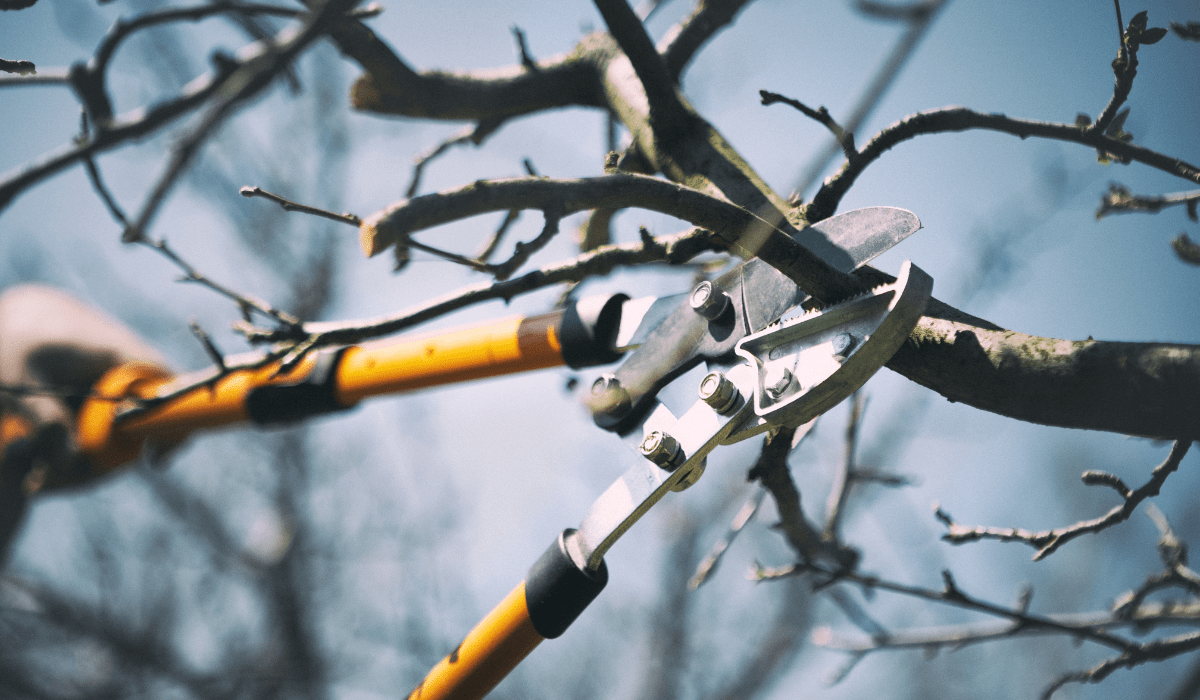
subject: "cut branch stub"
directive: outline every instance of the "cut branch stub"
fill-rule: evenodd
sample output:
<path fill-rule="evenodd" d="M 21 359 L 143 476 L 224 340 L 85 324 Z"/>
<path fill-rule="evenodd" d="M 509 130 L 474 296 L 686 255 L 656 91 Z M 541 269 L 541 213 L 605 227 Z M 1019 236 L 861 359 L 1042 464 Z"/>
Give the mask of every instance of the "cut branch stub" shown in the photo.
<path fill-rule="evenodd" d="M 546 178 L 522 178 L 506 180 L 482 180 L 457 190 L 402 200 L 366 218 L 360 226 L 360 238 L 365 255 L 375 256 L 394 245 L 403 243 L 415 232 L 484 213 L 522 209 L 554 210 L 565 216 L 591 209 L 639 208 L 664 213 L 717 233 L 735 254 L 746 259 L 757 256 L 786 274 L 808 293 L 822 302 L 840 299 L 863 290 L 861 283 L 829 266 L 826 262 L 793 239 L 794 229 L 784 220 L 774 226 L 753 213 L 726 200 L 674 183 L 641 175 L 619 174 L 563 181 Z"/>

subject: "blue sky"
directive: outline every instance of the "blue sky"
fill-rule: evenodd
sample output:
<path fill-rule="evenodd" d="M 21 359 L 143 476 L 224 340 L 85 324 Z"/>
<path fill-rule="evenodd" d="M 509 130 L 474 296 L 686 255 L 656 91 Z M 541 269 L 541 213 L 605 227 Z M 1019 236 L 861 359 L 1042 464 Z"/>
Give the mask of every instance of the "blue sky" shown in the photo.
<path fill-rule="evenodd" d="M 986 133 L 927 136 L 899 145 L 872 166 L 843 201 L 842 211 L 875 204 L 908 207 L 925 228 L 875 264 L 893 273 L 909 258 L 935 277 L 935 296 L 1010 329 L 1061 338 L 1200 343 L 1200 271 L 1177 261 L 1167 242 L 1183 230 L 1200 240 L 1200 229 L 1177 207 L 1155 216 L 1119 215 L 1096 221 L 1094 212 L 1110 181 L 1145 195 L 1197 188 L 1142 165 L 1098 165 L 1093 152 L 1079 146 Z M 905 434 L 901 452 L 879 452 L 880 465 L 918 478 L 913 489 L 872 495 L 848 526 L 850 539 L 864 548 L 866 569 L 936 588 L 939 568 L 950 565 L 969 592 L 1007 603 L 1021 580 L 1031 580 L 1065 606 L 1099 607 L 1156 568 L 1153 525 L 1139 514 L 1120 533 L 1082 542 L 1035 566 L 1020 545 L 945 546 L 929 506 L 936 501 L 964 522 L 1045 528 L 1103 512 L 1112 502 L 1077 482 L 1083 468 L 1109 469 L 1138 484 L 1167 451 L 1146 441 L 1020 424 L 946 401 L 885 370 L 871 384 L 864 453 L 889 429 Z M 589 505 L 631 457 L 616 439 L 595 429 L 565 385 L 565 369 L 450 388 L 369 405 L 353 416 L 323 421 L 318 430 L 331 461 L 356 450 L 365 464 L 329 477 L 316 500 L 335 520 L 363 491 L 396 489 L 407 519 L 451 518 L 453 531 L 439 557 L 455 560 L 462 605 L 437 614 L 449 637 L 509 589 L 559 529 L 576 524 Z M 1111 95 L 1117 32 L 1111 3 L 952 0 L 858 135 L 858 141 L 912 112 L 955 104 L 1025 118 L 1072 122 L 1079 111 L 1096 117 Z M 898 36 L 898 27 L 857 16 L 847 3 L 760 0 L 712 42 L 685 74 L 684 93 L 774 188 L 786 195 L 828 134 L 786 106 L 759 106 L 758 89 L 773 90 L 844 116 Z M 66 286 L 153 335 L 181 370 L 202 367 L 204 358 L 185 328 L 196 316 L 231 350 L 233 310 L 202 290 L 173 284 L 174 271 L 148 251 L 121 247 L 117 230 L 77 167 L 28 192 L 0 215 L 1 285 L 35 278 Z M 246 143 L 245 159 L 332 207 L 366 215 L 398 199 L 406 186 L 411 158 L 462 126 L 348 114 L 349 149 L 344 172 L 288 171 L 304 152 L 288 153 L 289 97 L 278 87 L 228 124 Z M 565 52 L 601 19 L 589 2 L 388 2 L 372 26 L 414 66 L 449 70 L 499 67 L 515 61 L 510 26 L 522 27 L 535 57 Z M 567 177 L 599 174 L 605 149 L 600 114 L 566 110 L 514 121 L 478 149 L 454 151 L 427 170 L 423 191 L 437 191 L 483 178 L 520 175 L 526 157 L 546 176 Z M 1171 36 L 1142 50 L 1126 127 L 1140 144 L 1198 164 L 1200 99 L 1195 69 L 1200 46 Z M 668 503 L 620 543 L 609 558 L 614 580 L 591 619 L 529 660 L 529 678 L 552 678 L 553 667 L 606 633 L 598 619 L 650 614 L 657 579 L 648 574 L 680 509 Z M 361 260 L 352 229 L 330 228 L 342 265 L 333 319 L 386 313 L 478 280 L 449 264 L 424 259 L 394 277 L 386 260 Z M 236 223 L 202 196 L 185 188 L 171 198 L 154 229 L 210 274 L 271 299 L 271 267 L 237 248 Z M 87 55 L 112 20 L 131 11 L 123 2 L 95 9 L 79 0 L 44 0 L 31 10 L 0 16 L 0 53 L 62 67 Z M 64 88 L 48 87 L 0 91 L 0 121 L 8 129 L 0 155 L 3 172 L 68 142 L 79 126 L 75 103 Z M 793 462 L 807 508 L 819 510 L 839 455 L 844 408 L 838 408 Z M 134 209 L 160 168 L 168 138 L 158 137 L 99 159 L 119 199 Z M 112 84 L 120 113 L 155 98 L 131 48 L 120 54 Z M 587 288 L 640 295 L 684 290 L 688 273 L 617 274 Z M 682 498 L 715 505 L 738 482 L 747 454 L 738 452 Z M 1191 454 L 1158 501 L 1168 516 L 1198 526 L 1188 515 L 1198 458 Z M 556 299 L 553 291 L 466 311 L 438 323 L 452 325 L 502 314 L 542 312 Z M 1152 26 L 1199 19 L 1194 2 L 1147 2 L 1123 5 L 1125 20 L 1145 8 Z M 779 688 L 779 697 L 814 688 L 840 658 L 816 652 Z M 870 658 L 828 697 L 851 697 L 909 656 Z M 738 568 L 757 558 L 780 564 L 783 551 L 748 549 L 726 567 L 722 595 L 753 597 Z M 491 219 L 460 222 L 428 235 L 471 252 L 495 224 Z M 239 435 L 199 445 L 175 467 L 202 478 L 205 459 L 242 450 Z M 684 228 L 663 216 L 626 211 L 618 219 L 618 239 L 633 241 L 641 224 L 662 235 Z M 882 601 L 880 616 L 898 625 L 938 623 L 944 611 Z M 244 39 L 219 21 L 184 30 L 200 46 L 236 48 Z M 1120 673 L 1086 697 L 1118 697 L 1162 669 Z M 357 72 L 324 46 L 306 69 L 333 72 L 344 86 Z M 658 37 L 688 8 L 675 0 L 649 26 Z M 370 674 L 341 688 L 344 697 L 369 697 L 380 681 Z M 361 564 L 377 588 L 406 573 Z M 1095 662 L 1095 650 L 1065 651 L 1070 669 Z M 568 258 L 573 241 L 564 235 L 541 259 Z M 970 658 L 1006 668 L 996 646 Z M 540 228 L 540 216 L 526 214 L 519 232 L 527 238 Z M 1036 694 L 1049 677 L 1033 674 L 1018 694 Z M 1106 546 L 1113 542 L 1137 552 L 1120 561 Z M 706 512 L 718 529 L 732 513 Z M 848 627 L 825 609 L 827 624 Z M 449 516 L 436 504 L 456 502 Z"/>

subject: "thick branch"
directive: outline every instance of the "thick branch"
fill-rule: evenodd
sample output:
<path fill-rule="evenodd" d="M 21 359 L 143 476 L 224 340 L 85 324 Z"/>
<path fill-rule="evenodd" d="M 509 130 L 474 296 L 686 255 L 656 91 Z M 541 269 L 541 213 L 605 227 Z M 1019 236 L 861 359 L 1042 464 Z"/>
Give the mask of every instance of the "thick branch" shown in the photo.
<path fill-rule="evenodd" d="M 457 190 L 402 200 L 365 219 L 361 228 L 362 247 L 368 256 L 377 255 L 394 245 L 406 243 L 413 232 L 482 213 L 520 209 L 556 210 L 564 216 L 584 210 L 637 207 L 668 214 L 716 232 L 736 254 L 747 258 L 757 255 L 792 277 L 806 292 L 821 300 L 836 300 L 854 293 L 861 288 L 853 279 L 837 271 L 792 239 L 787 222 L 777 221 L 781 228 L 724 199 L 659 179 L 630 174 L 618 174 L 569 181 L 539 178 L 481 181 Z"/>
<path fill-rule="evenodd" d="M 682 103 L 677 90 L 675 79 L 652 43 L 642 23 L 625 0 L 594 0 L 612 35 L 629 60 L 648 100 L 649 116 L 661 138 L 683 130 L 689 113 Z"/>
<path fill-rule="evenodd" d="M 517 64 L 500 70 L 465 73 L 414 70 L 361 22 L 342 22 L 331 34 L 342 51 L 356 60 L 368 72 L 357 80 L 352 89 L 351 98 L 354 107 L 361 110 L 417 118 L 484 121 L 570 106 L 604 106 L 597 79 L 596 61 L 611 52 L 611 42 L 597 35 L 585 38 L 573 52 L 537 62 L 535 71 Z"/>
<path fill-rule="evenodd" d="M 932 299 L 915 331 L 886 366 L 953 401 L 1020 420 L 1054 426 L 1108 431 L 1156 438 L 1193 439 L 1200 434 L 1200 346 L 1178 344 L 1061 340 L 1028 335 L 1003 329 Z"/>

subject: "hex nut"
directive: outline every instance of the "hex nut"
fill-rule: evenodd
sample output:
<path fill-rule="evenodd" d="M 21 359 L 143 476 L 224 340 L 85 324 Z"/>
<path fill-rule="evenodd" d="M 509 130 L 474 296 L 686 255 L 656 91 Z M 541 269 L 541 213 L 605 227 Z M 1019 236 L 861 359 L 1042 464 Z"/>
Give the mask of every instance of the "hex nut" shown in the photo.
<path fill-rule="evenodd" d="M 701 399 L 718 413 L 723 415 L 731 411 L 740 397 L 735 385 L 720 372 L 710 372 L 700 383 L 698 394 Z"/>
<path fill-rule="evenodd" d="M 678 467 L 682 462 L 683 453 L 678 441 L 668 433 L 661 431 L 653 431 L 646 435 L 639 447 L 641 454 L 654 463 L 665 470 L 672 471 Z"/>
<path fill-rule="evenodd" d="M 727 294 L 717 289 L 708 281 L 702 281 L 693 289 L 689 300 L 692 308 L 703 317 L 711 321 L 715 320 L 723 314 L 729 306 L 730 300 Z"/>

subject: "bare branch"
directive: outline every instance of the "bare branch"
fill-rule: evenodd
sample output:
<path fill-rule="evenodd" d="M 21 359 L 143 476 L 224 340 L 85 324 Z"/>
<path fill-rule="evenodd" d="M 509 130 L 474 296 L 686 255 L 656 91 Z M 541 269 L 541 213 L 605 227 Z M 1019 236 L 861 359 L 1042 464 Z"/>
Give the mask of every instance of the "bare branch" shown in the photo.
<path fill-rule="evenodd" d="M 845 131 L 851 134 L 856 133 L 886 93 L 907 61 L 912 55 L 948 0 L 928 0 L 897 9 L 907 21 L 907 27 L 862 94 L 849 115 L 843 122 Z M 802 196 L 817 180 L 843 144 L 839 138 L 829 143 L 811 162 L 799 177 L 793 189 Z M 876 10 L 882 11 L 882 6 L 874 4 Z M 811 218 L 808 222 L 813 223 L 820 218 Z M 861 3 L 859 9 L 865 9 Z"/>
<path fill-rule="evenodd" d="M 1157 438 L 1189 440 L 1200 433 L 1200 414 L 1192 408 L 1195 396 L 1200 394 L 1200 346 L 1162 343 L 1131 343 L 1093 340 L 1071 341 L 1033 336 L 1010 331 L 931 299 L 915 330 L 886 366 L 949 399 L 994 413 L 1038 424 L 1099 430 Z M 878 271 L 862 269 L 856 274 L 876 280 L 891 279 Z"/>
<path fill-rule="evenodd" d="M 194 336 L 200 341 L 207 355 L 216 367 L 218 371 L 218 376 L 222 376 L 228 373 L 224 356 L 216 346 L 209 335 L 199 324 L 196 320 L 189 321 L 189 327 Z"/>
<path fill-rule="evenodd" d="M 341 51 L 358 62 L 367 72 L 356 81 L 351 91 L 351 103 L 357 109 L 386 114 L 435 119 L 483 121 L 500 119 L 567 106 L 604 106 L 597 76 L 597 63 L 607 60 L 615 49 L 608 38 L 597 35 L 586 38 L 574 52 L 536 62 L 536 71 L 517 64 L 505 69 L 474 73 L 415 71 L 365 25 L 357 21 L 340 23 L 330 31 Z"/>
<path fill-rule="evenodd" d="M 813 565 L 799 564 L 775 569 L 758 568 L 751 576 L 760 580 L 806 575 L 812 573 L 827 576 L 838 576 L 839 581 L 857 584 L 868 590 L 881 590 L 979 612 L 1006 619 L 1023 631 L 1039 630 L 1045 632 L 1058 633 L 1093 642 L 1124 652 L 1138 645 L 1109 632 L 1102 626 L 1093 629 L 1067 621 L 1061 621 L 1053 617 L 1033 614 L 1023 605 L 1012 607 L 994 604 L 971 596 L 959 588 L 948 571 L 942 571 L 945 588 L 935 589 L 913 586 L 851 571 L 836 572 Z"/>
<path fill-rule="evenodd" d="M 484 247 L 476 257 L 476 260 L 481 263 L 487 263 L 491 258 L 509 230 L 520 218 L 521 211 L 515 209 L 508 211 L 500 225 Z"/>
<path fill-rule="evenodd" d="M 0 75 L 0 88 L 41 85 L 59 85 L 70 86 L 68 70 L 64 68 L 50 68 L 34 73 L 10 75 Z"/>
<path fill-rule="evenodd" d="M 35 64 L 27 60 L 18 60 L 0 59 L 0 72 L 16 74 L 20 76 L 35 75 L 37 73 Z"/>
<path fill-rule="evenodd" d="M 960 107 L 950 107 L 914 114 L 882 130 L 859 151 L 858 157 L 848 162 L 821 187 L 805 211 L 810 221 L 818 221 L 831 215 L 848 189 L 867 166 L 899 143 L 921 135 L 954 132 L 976 129 L 990 130 L 1025 138 L 1032 136 L 1082 144 L 1121 158 L 1139 162 L 1192 182 L 1200 183 L 1200 168 L 1175 158 L 1099 133 L 1083 130 L 1074 125 L 1018 119 L 999 114 L 986 114 Z"/>
<path fill-rule="evenodd" d="M 533 59 L 528 47 L 525 34 L 519 27 L 513 26 L 511 30 L 517 43 L 518 55 L 521 65 L 528 71 L 538 71 L 537 62 Z"/>
<path fill-rule="evenodd" d="M 446 153 L 451 147 L 469 144 L 480 146 L 486 138 L 496 131 L 503 123 L 503 119 L 482 120 L 475 125 L 463 129 L 453 136 L 417 157 L 414 163 L 413 174 L 406 192 L 405 198 L 413 198 L 418 192 L 425 167 L 433 160 Z"/>
<path fill-rule="evenodd" d="M 668 71 L 675 81 L 679 80 L 682 73 L 701 47 L 725 27 L 731 24 L 742 9 L 749 4 L 751 0 L 705 0 L 696 4 L 696 8 L 690 16 L 667 32 L 658 45 Z"/>
<path fill-rule="evenodd" d="M 1184 233 L 1180 233 L 1171 243 L 1174 251 L 1179 259 L 1188 264 L 1200 266 L 1200 246 L 1194 242 Z"/>
<path fill-rule="evenodd" d="M 788 104 L 810 118 L 817 121 L 823 125 L 830 131 L 841 146 L 844 154 L 849 161 L 853 159 L 858 155 L 855 147 L 853 133 L 845 131 L 830 115 L 826 107 L 822 106 L 817 110 L 813 110 L 797 100 L 765 90 L 760 90 L 761 103 L 765 106 L 777 103 Z"/>
<path fill-rule="evenodd" d="M 994 621 L 915 629 L 891 630 L 886 640 L 858 639 L 838 635 L 828 627 L 815 630 L 813 636 L 814 643 L 825 648 L 852 653 L 945 647 L 960 648 L 969 644 L 985 643 L 1020 636 L 1034 636 L 1058 634 L 1074 637 L 1079 633 L 1118 629 L 1124 627 L 1139 629 L 1161 625 L 1200 624 L 1200 603 L 1156 603 L 1144 605 L 1128 618 L 1116 615 L 1111 611 L 1105 610 L 1082 613 L 1059 613 L 1046 615 L 1058 628 L 1030 626 L 1004 621 Z"/>
<path fill-rule="evenodd" d="M 725 534 L 715 542 L 708 553 L 697 567 L 693 575 L 688 582 L 688 588 L 694 590 L 704 584 L 715 572 L 724 554 L 737 536 L 757 511 L 766 492 L 760 488 L 754 488 L 753 493 L 745 501 L 732 520 Z"/>
<path fill-rule="evenodd" d="M 1181 440 L 1176 442 L 1166 460 L 1153 470 L 1151 477 L 1144 485 L 1127 493 L 1122 504 L 1115 507 L 1103 516 L 1047 531 L 1035 532 L 1015 528 L 969 527 L 958 525 L 940 507 L 935 514 L 947 527 L 948 532 L 941 537 L 954 545 L 984 539 L 1022 542 L 1036 548 L 1035 561 L 1043 559 L 1068 542 L 1082 535 L 1095 533 L 1127 520 L 1142 501 L 1158 494 L 1167 477 L 1176 470 L 1191 445 L 1190 441 Z M 1085 474 L 1085 483 L 1097 483 L 1096 478 L 1089 479 L 1090 472 Z"/>
<path fill-rule="evenodd" d="M 650 119 L 660 133 L 665 134 L 681 129 L 690 112 L 682 105 L 676 84 L 676 80 L 655 48 L 642 23 L 625 0 L 594 0 L 612 35 L 628 59 L 645 92 L 648 102 Z"/>
<path fill-rule="evenodd" d="M 254 297 L 240 293 L 216 282 L 202 273 L 181 257 L 170 247 L 165 239 L 152 239 L 143 237 L 134 242 L 154 249 L 173 263 L 185 273 L 178 281 L 199 284 L 237 303 L 244 312 L 251 309 L 275 321 L 287 329 L 299 328 L 300 323 L 299 319 Z"/>
<path fill-rule="evenodd" d="M 411 241 L 410 233 L 487 212 L 521 209 L 552 209 L 564 216 L 587 209 L 636 207 L 669 214 L 718 233 L 734 253 L 746 258 L 758 255 L 796 281 L 799 286 L 820 300 L 839 300 L 863 289 L 852 277 L 840 273 L 792 238 L 793 229 L 782 218 L 773 225 L 729 201 L 664 180 L 631 174 L 616 174 L 599 177 L 570 180 L 531 178 L 503 180 L 483 180 L 459 189 L 397 202 L 365 219 L 359 232 L 365 254 L 375 256 L 397 243 Z"/>
<path fill-rule="evenodd" d="M 657 262 L 680 264 L 705 251 L 724 250 L 724 243 L 710 231 L 697 228 L 680 234 L 629 244 L 606 246 L 563 262 L 547 265 L 518 277 L 500 282 L 472 285 L 422 303 L 393 315 L 375 319 L 329 323 L 308 323 L 294 329 L 261 329 L 244 326 L 240 329 L 252 343 L 267 343 L 315 337 L 320 347 L 355 343 L 404 330 L 441 315 L 484 301 L 499 299 L 508 300 L 520 294 L 558 284 L 579 281 L 588 277 L 605 275 L 618 267 Z"/>
<path fill-rule="evenodd" d="M 1107 660 L 1085 671 L 1065 675 L 1049 687 L 1041 697 L 1047 700 L 1065 684 L 1073 682 L 1099 683 L 1115 671 L 1124 668 L 1130 668 L 1147 662 L 1164 660 L 1200 649 L 1200 631 L 1163 639 L 1157 639 L 1145 643 L 1132 645 L 1130 649 L 1118 656 Z"/>
<path fill-rule="evenodd" d="M 278 44 L 265 46 L 263 52 L 237 65 L 229 79 L 230 89 L 222 91 L 220 97 L 210 106 L 198 125 L 178 141 L 172 149 L 168 164 L 131 226 L 126 229 L 123 240 L 131 243 L 144 236 L 151 221 L 165 200 L 167 195 L 209 135 L 219 127 L 233 112 L 235 108 L 270 85 L 276 75 L 289 66 L 302 50 L 322 35 L 333 19 L 356 4 L 358 0 L 325 0 L 318 10 L 307 16 L 303 26 L 295 32 L 285 32 Z"/>
<path fill-rule="evenodd" d="M 851 404 L 851 410 L 844 437 L 844 460 L 831 488 L 826 507 L 826 520 L 822 537 L 827 541 L 837 541 L 840 522 L 844 516 L 845 506 L 854 483 L 856 467 L 855 460 L 858 435 L 866 405 L 865 395 L 861 391 L 854 394 Z"/>
<path fill-rule="evenodd" d="M 1197 203 L 1200 203 L 1200 190 L 1163 195 L 1133 195 L 1128 188 L 1112 182 L 1108 191 L 1102 198 L 1101 204 L 1096 213 L 1096 219 L 1115 213 L 1123 213 L 1138 212 L 1154 214 L 1167 207 L 1182 205 L 1187 207 L 1191 219 L 1195 220 Z"/>
<path fill-rule="evenodd" d="M 307 205 L 296 203 L 281 196 L 264 190 L 255 186 L 244 186 L 238 191 L 242 196 L 249 198 L 260 197 L 277 203 L 287 212 L 297 212 L 309 214 L 358 227 L 361 223 L 361 218 L 353 214 L 347 213 L 339 214 Z"/>

